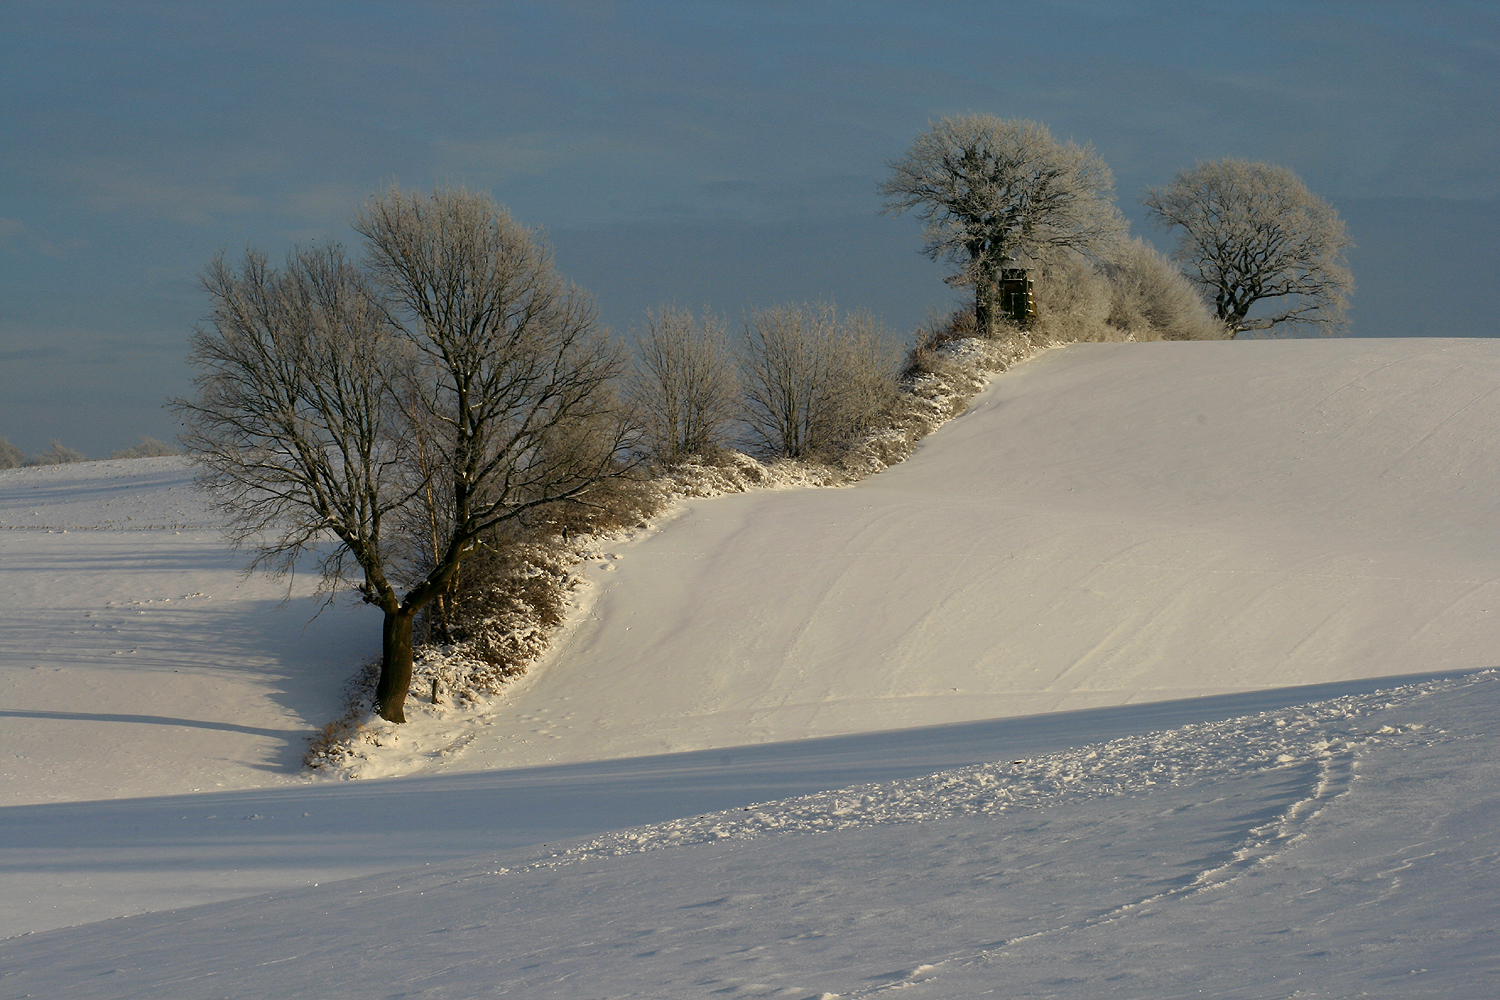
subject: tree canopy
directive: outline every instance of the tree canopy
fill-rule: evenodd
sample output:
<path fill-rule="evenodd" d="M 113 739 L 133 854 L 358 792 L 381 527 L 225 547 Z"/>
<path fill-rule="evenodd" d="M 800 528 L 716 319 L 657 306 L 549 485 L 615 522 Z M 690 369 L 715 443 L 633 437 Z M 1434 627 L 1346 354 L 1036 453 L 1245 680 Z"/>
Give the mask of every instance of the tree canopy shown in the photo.
<path fill-rule="evenodd" d="M 450 588 L 463 561 L 495 527 L 540 506 L 574 499 L 623 470 L 618 457 L 628 428 L 613 391 L 624 357 L 596 326 L 591 302 L 556 275 L 546 246 L 487 197 L 453 189 L 424 196 L 393 189 L 372 198 L 353 226 L 366 240 L 367 266 L 356 266 L 336 247 L 293 250 L 280 270 L 252 250 L 237 269 L 216 258 L 202 276 L 214 310 L 192 339 L 198 396 L 175 402 L 190 428 L 184 440 L 221 496 L 236 541 L 255 550 L 255 564 L 286 572 L 309 548 L 326 552 L 321 570 L 330 589 L 348 579 L 385 614 L 378 710 L 389 721 L 401 722 L 413 668 L 412 621 L 417 612 Z"/>
<path fill-rule="evenodd" d="M 878 189 L 888 199 L 884 212 L 914 210 L 925 223 L 923 252 L 932 259 L 954 262 L 962 268 L 949 282 L 975 288 L 976 321 L 981 332 L 994 332 L 996 283 L 1004 267 L 1047 262 L 1068 251 L 1091 256 L 1105 255 L 1122 237 L 1127 226 L 1113 204 L 1113 177 L 1108 167 L 1089 147 L 1056 141 L 1045 126 L 1028 120 L 1003 120 L 991 115 L 973 114 L 942 118 L 919 135 L 905 155 L 889 163 L 891 175 Z"/>
<path fill-rule="evenodd" d="M 1248 330 L 1269 330 L 1279 326 L 1308 326 L 1329 334 L 1342 326 L 1353 281 L 1344 252 L 1353 245 L 1340 218 L 1329 203 L 1311 193 L 1293 171 L 1280 166 L 1226 158 L 1180 172 L 1166 187 L 1149 189 L 1142 200 L 1155 222 L 1179 234 L 1173 257 L 1212 301 L 1217 317 L 1236 334 Z"/>

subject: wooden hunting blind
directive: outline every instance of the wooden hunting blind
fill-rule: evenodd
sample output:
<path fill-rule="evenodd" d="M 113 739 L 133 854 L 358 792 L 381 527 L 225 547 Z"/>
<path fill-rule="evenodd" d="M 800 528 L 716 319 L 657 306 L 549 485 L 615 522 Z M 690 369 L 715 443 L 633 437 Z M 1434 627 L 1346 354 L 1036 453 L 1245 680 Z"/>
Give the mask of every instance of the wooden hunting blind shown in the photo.
<path fill-rule="evenodd" d="M 1028 325 L 1037 316 L 1033 291 L 1033 281 L 1028 270 L 1024 268 L 1003 268 L 998 283 L 998 303 L 1000 314 L 1022 326 Z"/>

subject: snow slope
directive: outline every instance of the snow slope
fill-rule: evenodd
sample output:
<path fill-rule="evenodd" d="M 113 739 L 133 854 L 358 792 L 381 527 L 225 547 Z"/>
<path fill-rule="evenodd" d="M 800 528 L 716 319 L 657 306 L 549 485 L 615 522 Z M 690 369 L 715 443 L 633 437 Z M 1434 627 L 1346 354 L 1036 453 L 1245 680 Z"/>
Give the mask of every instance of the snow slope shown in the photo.
<path fill-rule="evenodd" d="M 468 766 L 495 767 L 696 749 L 1417 672 L 1495 666 L 1500 602 L 1500 451 L 1493 444 L 1500 417 L 1500 351 L 1492 341 L 1320 341 L 1076 345 L 1047 352 L 1009 372 L 906 462 L 850 489 L 758 493 L 697 501 L 648 543 L 596 562 L 597 590 L 573 634 L 467 749 Z"/>
<path fill-rule="evenodd" d="M 331 711 L 340 678 L 373 648 L 368 609 L 331 608 L 303 632 L 312 605 L 263 580 L 239 580 L 180 464 L 164 459 L 0 473 L 0 802 L 0 933 L 29 933 L 0 942 L 0 997 L 866 996 L 901 988 L 916 996 L 1493 996 L 1500 966 L 1500 841 L 1495 658 L 1498 343 L 1422 340 L 1075 346 L 1051 351 L 997 378 L 968 414 L 934 435 L 911 461 L 850 489 L 763 493 L 694 502 L 647 540 L 599 553 L 571 633 L 518 690 L 480 713 L 427 709 L 369 768 L 428 772 L 393 780 L 309 781 L 292 768 L 301 732 Z"/>

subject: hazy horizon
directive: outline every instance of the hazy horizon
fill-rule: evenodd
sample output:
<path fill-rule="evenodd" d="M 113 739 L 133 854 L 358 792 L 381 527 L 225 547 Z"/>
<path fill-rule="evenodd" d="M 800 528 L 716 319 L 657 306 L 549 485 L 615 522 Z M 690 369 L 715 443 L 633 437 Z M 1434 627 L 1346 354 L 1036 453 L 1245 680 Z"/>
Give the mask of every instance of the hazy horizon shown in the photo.
<path fill-rule="evenodd" d="M 1091 143 L 1115 172 L 1120 205 L 1138 234 L 1166 249 L 1164 235 L 1142 224 L 1139 193 L 1198 161 L 1233 155 L 1287 165 L 1341 212 L 1355 241 L 1351 335 L 1491 336 L 1487 308 L 1499 281 L 1487 261 L 1500 233 L 1500 143 L 1492 124 L 1499 75 L 1500 7 L 1492 3 L 1409 5 L 1265 2 L 1222 10 L 1166 3 L 942 4 L 512 4 L 482 7 L 385 3 L 198 5 L 16 2 L 0 8 L 0 119 L 6 134 L 0 220 L 0 434 L 30 455 L 54 438 L 93 457 L 177 432 L 164 399 L 191 391 L 186 339 L 208 305 L 195 279 L 212 254 L 254 246 L 278 257 L 296 242 L 353 239 L 346 220 L 381 185 L 462 185 L 490 192 L 520 221 L 549 233 L 561 271 L 595 295 L 603 323 L 623 334 L 662 302 L 715 310 L 735 323 L 753 306 L 823 299 L 872 312 L 900 335 L 958 298 L 921 254 L 915 219 L 880 216 L 876 184 L 929 119 L 969 110 L 1043 121 L 1060 138 Z"/>

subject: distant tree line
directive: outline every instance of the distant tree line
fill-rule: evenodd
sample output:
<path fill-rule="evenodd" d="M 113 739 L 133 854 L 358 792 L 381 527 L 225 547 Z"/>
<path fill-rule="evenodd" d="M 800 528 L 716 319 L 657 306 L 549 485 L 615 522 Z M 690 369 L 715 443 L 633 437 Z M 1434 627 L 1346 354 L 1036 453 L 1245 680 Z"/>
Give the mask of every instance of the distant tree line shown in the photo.
<path fill-rule="evenodd" d="M 11 444 L 6 438 L 0 437 L 0 469 L 57 465 L 88 461 L 84 454 L 55 440 L 51 441 L 48 449 L 28 457 L 17 447 Z M 110 459 L 123 459 L 177 455 L 177 450 L 152 437 L 142 436 L 138 445 L 111 453 Z"/>

